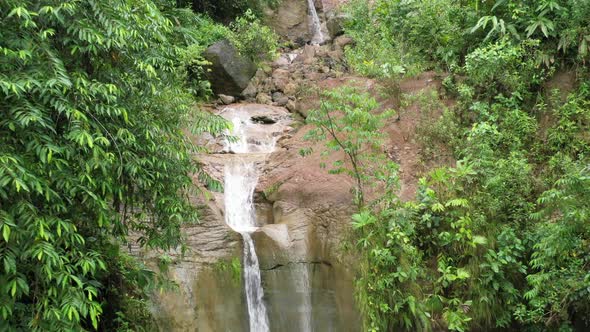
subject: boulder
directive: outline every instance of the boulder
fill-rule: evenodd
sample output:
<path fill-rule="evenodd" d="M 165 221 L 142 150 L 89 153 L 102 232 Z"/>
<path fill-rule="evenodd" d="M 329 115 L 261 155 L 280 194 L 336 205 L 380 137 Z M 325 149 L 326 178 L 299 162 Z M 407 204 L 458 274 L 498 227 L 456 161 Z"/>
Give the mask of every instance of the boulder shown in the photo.
<path fill-rule="evenodd" d="M 344 13 L 338 13 L 330 12 L 327 16 L 326 22 L 326 26 L 330 36 L 332 39 L 343 34 L 344 32 L 344 24 L 348 18 Z"/>
<path fill-rule="evenodd" d="M 272 80 L 274 85 L 275 90 L 285 91 L 284 90 L 285 88 L 289 82 L 289 78 L 290 74 L 288 70 L 282 69 L 277 69 L 273 72 L 272 76 Z"/>
<path fill-rule="evenodd" d="M 354 43 L 353 39 L 352 38 L 348 36 L 342 35 L 343 36 L 338 36 L 338 37 L 334 39 L 334 45 L 338 48 L 342 49 L 346 46 Z"/>
<path fill-rule="evenodd" d="M 269 105 L 272 104 L 272 100 L 271 96 L 266 93 L 258 93 L 258 95 L 256 97 L 256 102 L 260 104 L 265 104 Z"/>
<path fill-rule="evenodd" d="M 286 106 L 289 101 L 289 98 L 282 93 L 277 91 L 272 94 L 272 98 L 274 102 L 275 102 L 277 106 Z"/>
<path fill-rule="evenodd" d="M 328 57 L 331 59 L 332 59 L 337 62 L 341 62 L 344 58 L 344 53 L 342 49 L 338 49 L 328 53 Z"/>
<path fill-rule="evenodd" d="M 297 105 L 295 101 L 291 100 L 289 100 L 286 105 L 286 108 L 291 112 L 296 112 L 297 110 Z"/>
<path fill-rule="evenodd" d="M 228 105 L 233 103 L 237 100 L 236 99 L 235 97 L 222 94 L 220 94 L 218 95 L 220 99 L 223 104 Z"/>
<path fill-rule="evenodd" d="M 250 80 L 256 74 L 256 65 L 248 59 L 240 55 L 230 42 L 226 40 L 222 40 L 212 45 L 204 52 L 204 56 L 211 64 L 208 68 L 207 78 L 211 83 L 212 89 L 216 94 L 235 95 L 239 95 L 247 86 Z"/>
<path fill-rule="evenodd" d="M 288 56 L 283 54 L 271 64 L 272 68 L 274 68 L 287 67 L 291 62 Z"/>
<path fill-rule="evenodd" d="M 243 97 L 248 99 L 255 98 L 258 92 L 258 90 L 256 86 L 257 85 L 252 82 L 250 82 L 247 87 L 243 90 L 241 94 Z"/>
<path fill-rule="evenodd" d="M 291 0 L 289 1 L 282 1 L 274 8 L 269 7 L 264 9 L 264 22 L 269 26 L 275 30 L 275 32 L 286 39 L 296 43 L 306 42 L 311 40 L 311 35 L 309 27 L 308 5 L 306 0 Z"/>
<path fill-rule="evenodd" d="M 288 96 L 295 96 L 297 92 L 297 84 L 290 82 L 292 83 L 288 83 L 284 88 L 283 92 Z"/>
<path fill-rule="evenodd" d="M 316 53 L 319 48 L 318 46 L 314 45 L 305 45 L 303 48 L 302 52 L 298 55 L 294 61 L 295 62 L 299 63 L 303 63 L 307 65 L 311 64 L 315 61 Z"/>
<path fill-rule="evenodd" d="M 265 80 L 269 76 L 265 71 L 266 66 L 263 68 L 259 68 L 256 72 L 253 79 L 254 79 L 260 82 Z"/>

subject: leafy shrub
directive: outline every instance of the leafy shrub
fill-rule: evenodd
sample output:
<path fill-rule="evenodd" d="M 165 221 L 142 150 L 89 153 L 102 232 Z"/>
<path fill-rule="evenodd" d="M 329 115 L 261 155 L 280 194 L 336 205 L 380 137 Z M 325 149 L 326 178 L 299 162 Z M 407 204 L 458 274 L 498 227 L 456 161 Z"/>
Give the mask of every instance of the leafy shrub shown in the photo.
<path fill-rule="evenodd" d="M 256 63 L 275 59 L 278 55 L 278 49 L 279 45 L 278 36 L 268 27 L 263 25 L 260 20 L 255 16 L 251 10 L 247 10 L 244 15 L 237 18 L 231 25 L 232 32 L 229 36 L 230 41 L 235 45 L 240 53 L 248 57 Z"/>
<path fill-rule="evenodd" d="M 359 235 L 358 246 L 362 253 L 360 275 L 356 281 L 356 290 L 357 298 L 360 308 L 364 315 L 365 331 L 391 331 L 401 329 L 419 331 L 428 331 L 431 327 L 430 316 L 419 281 L 425 272 L 420 250 L 413 245 L 414 234 L 411 209 L 396 209 L 393 204 L 376 215 L 366 210 L 353 216 L 353 226 Z"/>
<path fill-rule="evenodd" d="M 532 216 L 541 223 L 534 233 L 535 242 L 531 260 L 531 273 L 526 277 L 530 288 L 524 295 L 527 302 L 517 313 L 517 317 L 523 322 L 548 326 L 568 326 L 573 318 L 588 323 L 587 319 L 590 312 L 590 291 L 588 287 L 590 280 L 588 265 L 590 254 L 588 243 L 590 239 L 590 228 L 587 222 L 590 212 L 587 204 L 590 200 L 590 171 L 587 164 L 570 163 L 569 172 L 555 183 L 554 187 L 544 192 L 538 201 L 544 208 Z"/>
<path fill-rule="evenodd" d="M 420 61 L 408 61 L 408 57 L 412 56 L 416 53 L 406 48 L 410 46 L 393 38 L 389 29 L 383 20 L 384 16 L 375 8 L 387 2 L 379 1 L 372 5 L 368 1 L 354 0 L 349 2 L 345 8 L 351 18 L 346 22 L 345 31 L 356 41 L 354 47 L 347 47 L 345 51 L 346 59 L 349 66 L 358 73 L 371 77 L 386 78 L 392 74 L 399 74 L 407 72 L 414 73 L 421 71 Z"/>
<path fill-rule="evenodd" d="M 560 153 L 569 156 L 573 158 L 590 155 L 590 137 L 587 129 L 590 124 L 590 85 L 586 83 L 581 85 L 577 92 L 569 96 L 565 104 L 558 106 L 553 109 L 554 115 L 558 121 L 548 131 L 548 147 L 552 153 Z"/>
<path fill-rule="evenodd" d="M 316 125 L 304 137 L 309 140 L 325 141 L 326 150 L 323 154 L 328 154 L 338 151 L 344 152 L 346 160 L 339 159 L 333 163 L 330 172 L 334 174 L 345 173 L 352 177 L 356 181 L 354 190 L 356 202 L 361 208 L 365 203 L 365 189 L 366 184 L 375 185 L 382 181 L 388 184 L 394 175 L 396 166 L 383 158 L 382 147 L 385 136 L 380 130 L 386 125 L 386 121 L 393 115 L 393 110 L 378 111 L 378 102 L 367 93 L 362 93 L 352 87 L 345 86 L 337 89 L 323 92 L 319 109 L 311 110 L 306 120 L 308 124 Z M 304 156 L 312 151 L 301 151 Z M 392 182 L 391 190 L 394 190 Z"/>
<path fill-rule="evenodd" d="M 499 0 L 494 2 L 485 2 L 481 12 L 484 14 L 474 26 L 472 32 L 482 30 L 487 33 L 483 40 L 509 38 L 515 41 L 519 41 L 532 38 L 543 41 L 541 52 L 537 53 L 535 59 L 537 63 L 551 66 L 559 56 L 564 56 L 566 61 L 587 59 L 590 54 L 590 32 L 588 28 L 590 24 L 590 4 L 585 1 L 574 0 L 558 1 L 551 0 L 533 1 Z M 567 60 L 568 54 L 577 54 L 577 58 Z"/>
<path fill-rule="evenodd" d="M 455 1 L 447 0 L 425 1 L 389 1 L 381 0 L 372 2 L 352 0 L 345 9 L 351 18 L 346 27 L 346 31 L 356 42 L 355 46 L 346 50 L 346 58 L 352 68 L 362 74 L 377 77 L 383 77 L 384 65 L 391 68 L 402 67 L 410 75 L 415 74 L 427 68 L 450 68 L 461 63 L 462 57 L 474 42 L 466 32 L 468 27 L 476 20 L 475 14 Z"/>
<path fill-rule="evenodd" d="M 413 97 L 404 97 L 404 104 L 416 104 L 420 109 L 420 120 L 416 128 L 417 141 L 421 144 L 421 159 L 430 162 L 448 162 L 457 157 L 454 153 L 458 152 L 463 145 L 463 137 L 462 129 L 458 124 L 458 120 L 453 110 L 448 109 L 440 99 L 437 93 L 433 91 L 419 94 Z"/>
<path fill-rule="evenodd" d="M 533 59 L 528 57 L 530 52 L 534 52 L 537 43 L 529 42 L 517 45 L 512 44 L 505 39 L 496 43 L 476 49 L 466 57 L 464 70 L 467 77 L 467 82 L 476 92 L 475 98 L 483 98 L 490 99 L 500 94 L 507 96 L 512 96 L 523 100 L 528 97 L 529 91 L 540 85 L 544 78 L 543 71 L 538 69 Z"/>

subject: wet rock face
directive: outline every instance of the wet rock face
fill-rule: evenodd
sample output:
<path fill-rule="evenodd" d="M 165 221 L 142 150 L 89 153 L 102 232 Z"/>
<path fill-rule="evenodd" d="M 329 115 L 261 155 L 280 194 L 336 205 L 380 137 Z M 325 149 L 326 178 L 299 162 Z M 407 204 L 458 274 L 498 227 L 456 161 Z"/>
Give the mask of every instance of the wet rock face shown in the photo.
<path fill-rule="evenodd" d="M 298 153 L 304 131 L 293 132 L 289 112 L 281 107 L 252 104 L 232 104 L 219 109 L 218 114 L 227 118 L 236 118 L 252 123 L 247 132 L 248 141 L 256 141 L 269 136 L 276 137 L 278 141 L 275 152 L 259 163 L 260 179 L 254 198 L 259 230 L 252 234 L 260 264 L 264 296 L 271 331 L 299 332 L 304 331 L 360 331 L 359 317 L 354 303 L 353 273 L 344 257 L 342 245 L 345 241 L 352 208 L 349 180 L 345 178 L 327 174 L 316 159 L 301 158 Z M 170 267 L 170 277 L 180 285 L 179 292 L 154 293 L 155 313 L 162 331 L 248 331 L 249 326 L 247 302 L 244 291 L 243 266 L 238 266 L 237 276 L 230 263 L 241 260 L 243 247 L 241 236 L 224 224 L 224 193 L 214 193 L 211 198 L 196 200 L 195 204 L 202 207 L 201 224 L 187 225 L 184 229 L 190 250 L 186 256 L 171 254 L 175 262 Z M 212 137 L 205 145 L 218 153 L 200 156 L 207 172 L 216 179 L 222 180 L 226 159 L 236 156 L 222 153 L 223 146 Z M 142 257 L 150 258 L 145 252 Z"/>
<path fill-rule="evenodd" d="M 309 21 L 307 0 L 290 0 L 288 1 L 281 1 L 279 5 L 275 8 L 268 8 L 264 11 L 265 23 L 274 29 L 276 33 L 293 42 L 301 42 L 302 44 L 312 39 L 309 27 Z"/>
<path fill-rule="evenodd" d="M 299 332 L 303 331 L 350 332 L 356 332 L 361 330 L 355 320 L 356 314 L 351 306 L 347 306 L 352 299 L 342 299 L 342 290 L 349 287 L 348 281 L 340 276 L 336 268 L 322 262 L 314 262 L 310 263 L 293 263 L 275 268 L 268 271 L 263 271 L 265 286 L 268 290 L 265 295 L 269 310 L 269 316 L 273 318 L 270 322 L 271 331 Z"/>
<path fill-rule="evenodd" d="M 308 43 L 312 42 L 314 32 L 312 30 L 313 21 L 310 15 L 309 0 L 289 0 L 280 2 L 277 7 L 268 8 L 264 11 L 265 23 L 274 29 L 279 35 L 300 47 Z M 324 38 L 324 42 L 343 33 L 342 25 L 345 17 L 340 12 L 340 8 L 347 0 L 314 0 L 313 3 L 320 21 L 320 30 L 325 34 Z"/>
<path fill-rule="evenodd" d="M 152 309 L 157 320 L 160 331 L 177 332 L 193 331 L 198 332 L 233 331 L 247 331 L 249 324 L 242 281 L 239 275 L 236 276 L 233 272 L 220 263 L 195 269 L 188 269 L 185 262 L 170 273 L 176 281 L 189 278 L 192 282 L 187 285 L 180 284 L 181 288 L 178 292 L 171 291 L 155 294 L 153 300 L 157 305 Z M 187 274 L 184 276 L 177 275 L 180 273 Z"/>
<path fill-rule="evenodd" d="M 332 212 L 310 209 L 313 203 L 300 207 L 289 204 L 290 199 L 279 194 L 279 200 L 273 203 L 272 224 L 265 225 L 254 236 L 257 246 L 265 291 L 265 295 L 272 331 L 285 331 L 289 332 L 310 331 L 360 331 L 359 318 L 355 305 L 353 293 L 353 274 L 344 265 L 335 249 L 340 250 L 337 246 L 333 246 L 326 239 L 330 236 L 338 239 L 342 234 L 335 224 L 342 223 L 344 227 L 349 217 L 344 206 L 331 208 Z M 324 218 L 329 218 L 334 224 L 322 224 Z"/>
<path fill-rule="evenodd" d="M 249 82 L 256 72 L 256 67 L 254 63 L 248 59 L 240 55 L 230 42 L 226 40 L 222 40 L 209 47 L 203 54 L 204 56 L 211 64 L 209 68 L 211 70 L 207 75 L 207 79 L 211 82 L 212 90 L 217 94 L 222 94 L 232 96 L 237 96 L 247 87 Z"/>
<path fill-rule="evenodd" d="M 161 331 L 177 332 L 192 331 L 246 331 L 249 323 L 243 300 L 243 287 L 238 275 L 230 268 L 232 260 L 241 254 L 241 237 L 223 223 L 223 212 L 218 203 L 220 198 L 218 193 L 209 200 L 194 197 L 194 204 L 201 207 L 200 223 L 185 225 L 183 229 L 189 250 L 183 257 L 177 250 L 167 253 L 173 260 L 169 267 L 168 277 L 179 285 L 178 291 L 155 292 L 152 296 L 153 305 L 151 309 Z M 133 254 L 139 257 L 149 266 L 155 269 L 159 260 L 159 253 L 143 251 L 136 247 L 132 249 Z"/>
<path fill-rule="evenodd" d="M 308 144 L 301 139 L 309 128 L 304 127 L 296 132 L 290 133 L 290 137 L 279 141 L 277 151 L 270 156 L 265 167 L 257 190 L 260 194 L 255 196 L 260 205 L 272 206 L 268 222 L 253 234 L 261 269 L 266 301 L 272 330 L 293 332 L 304 331 L 360 331 L 360 320 L 354 299 L 354 273 L 352 259 L 344 247 L 349 240 L 348 235 L 351 215 L 354 211 L 350 179 L 342 175 L 331 175 L 321 168 L 319 153 L 304 158 L 298 155 L 299 148 Z M 319 145 L 313 149 L 321 150 Z"/>

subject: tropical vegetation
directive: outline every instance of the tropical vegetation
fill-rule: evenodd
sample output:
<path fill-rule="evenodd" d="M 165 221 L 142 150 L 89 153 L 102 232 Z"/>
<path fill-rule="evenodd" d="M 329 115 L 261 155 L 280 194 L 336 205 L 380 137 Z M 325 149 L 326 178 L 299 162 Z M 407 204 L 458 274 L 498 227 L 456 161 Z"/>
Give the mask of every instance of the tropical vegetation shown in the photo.
<path fill-rule="evenodd" d="M 217 134 L 228 127 L 227 123 L 197 107 L 195 102 L 210 95 L 209 83 L 203 79 L 205 61 L 201 56 L 202 51 L 217 40 L 231 37 L 233 31 L 175 1 L 158 0 L 102 1 L 8 0 L 0 2 L 0 177 L 0 331 L 80 331 L 85 330 L 146 331 L 155 329 L 148 307 L 148 294 L 158 288 L 171 286 L 167 280 L 132 258 L 122 249 L 136 244 L 149 249 L 183 249 L 181 223 L 198 220 L 198 212 L 187 198 L 197 190 L 191 175 L 196 173 L 203 184 L 213 184 L 193 155 L 202 149 L 193 144 L 186 132 Z M 236 28 L 242 33 L 258 21 L 250 14 L 245 21 L 238 21 Z M 252 48 L 247 42 L 239 45 L 240 49 Z"/>
<path fill-rule="evenodd" d="M 402 106 L 388 111 L 368 92 L 352 86 L 322 92 L 318 109 L 310 111 L 306 121 L 314 127 L 305 138 L 324 144 L 325 154 L 336 153 L 343 157 L 324 168 L 351 176 L 357 212 L 351 217 L 357 262 L 356 297 L 366 331 L 582 331 L 590 327 L 590 0 L 349 0 L 345 6 L 345 33 L 354 40 L 343 52 L 347 67 L 356 75 L 377 80 Z M 220 39 L 228 39 L 240 53 L 259 65 L 277 58 L 280 40 L 260 19 L 265 8 L 277 5 L 277 0 L 124 0 L 1 0 L 0 5 L 0 299 L 0 331 L 157 331 L 149 300 L 153 291 L 176 287 L 165 277 L 169 256 L 161 256 L 157 269 L 143 265 L 131 255 L 138 246 L 154 252 L 185 251 L 181 225 L 199 220 L 199 212 L 188 198 L 207 188 L 221 188 L 203 169 L 195 155 L 206 150 L 193 142 L 191 134 L 222 134 L 230 124 L 198 107 L 212 95 L 202 51 Z M 401 200 L 397 163 L 385 150 L 385 128 L 414 104 L 423 112 L 416 132 L 423 168 L 414 198 Z M 442 79 L 440 90 L 400 96 L 400 81 L 429 70 Z M 234 273 L 242 268 L 236 259 L 216 267 Z"/>
<path fill-rule="evenodd" d="M 348 62 L 355 72 L 388 82 L 429 70 L 438 71 L 444 79 L 442 89 L 438 93 L 405 97 L 427 109 L 434 107 L 441 111 L 424 118 L 418 129 L 423 150 L 423 163 L 431 167 L 420 180 L 415 199 L 402 203 L 394 190 L 377 197 L 382 204 L 367 204 L 352 218 L 363 259 L 357 282 L 357 295 L 367 331 L 491 330 L 548 331 L 570 331 L 590 326 L 590 233 L 588 228 L 590 200 L 590 87 L 587 82 L 590 38 L 590 2 L 573 0 L 513 1 L 509 0 L 487 1 L 360 1 L 352 0 L 347 7 L 349 17 L 346 32 L 355 39 L 356 45 L 345 50 Z M 569 75 L 572 86 L 556 86 L 550 82 L 558 75 Z M 449 150 L 451 158 L 436 158 Z M 445 98 L 453 101 L 451 106 L 440 101 Z"/>

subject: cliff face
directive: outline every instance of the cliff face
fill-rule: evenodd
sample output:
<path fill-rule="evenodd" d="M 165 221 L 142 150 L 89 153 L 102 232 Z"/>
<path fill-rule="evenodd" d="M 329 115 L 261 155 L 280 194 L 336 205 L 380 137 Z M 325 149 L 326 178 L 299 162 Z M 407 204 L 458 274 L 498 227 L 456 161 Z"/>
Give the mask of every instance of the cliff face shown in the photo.
<path fill-rule="evenodd" d="M 265 8 L 264 12 L 265 16 L 265 23 L 276 31 L 283 38 L 301 46 L 312 41 L 314 37 L 313 18 L 311 15 L 310 4 L 314 7 L 320 23 L 318 27 L 325 36 L 321 43 L 326 42 L 335 37 L 330 28 L 331 22 L 333 18 L 338 16 L 337 14 L 339 7 L 346 3 L 346 0 L 292 0 L 288 1 L 281 1 L 277 6 Z"/>
<path fill-rule="evenodd" d="M 277 136 L 278 141 L 275 152 L 259 163 L 260 177 L 254 196 L 257 222 L 261 227 L 252 235 L 260 263 L 262 282 L 271 331 L 359 331 L 359 324 L 353 297 L 353 275 L 346 261 L 346 235 L 352 209 L 352 197 L 350 193 L 350 181 L 344 176 L 329 175 L 319 167 L 319 156 L 301 157 L 298 153 L 299 148 L 309 144 L 301 139 L 307 128 L 296 130 L 289 126 L 291 114 L 284 108 L 255 104 L 236 104 L 217 110 L 222 113 L 228 108 L 269 124 L 248 138 L 257 142 L 257 136 Z M 162 331 L 248 331 L 248 311 L 244 291 L 241 260 L 243 247 L 240 235 L 225 224 L 223 193 L 214 193 L 208 198 L 200 197 L 193 200 L 202 210 L 200 223 L 184 226 L 189 252 L 183 256 L 174 252 L 168 254 L 173 259 L 168 276 L 180 285 L 178 290 L 154 294 L 154 309 Z M 223 167 L 228 158 L 234 157 L 229 153 L 220 153 L 222 145 L 218 139 L 203 137 L 200 142 L 216 153 L 198 157 L 206 164 L 205 169 L 215 178 L 223 181 Z M 140 252 L 135 253 L 155 265 L 158 253 Z M 274 131 L 272 123 L 282 123 L 286 128 L 280 132 Z"/>
<path fill-rule="evenodd" d="M 273 136 L 278 140 L 274 153 L 256 163 L 260 174 L 254 197 L 258 229 L 252 235 L 260 264 L 262 287 L 271 331 L 360 331 L 359 316 L 354 304 L 353 261 L 347 248 L 352 247 L 348 236 L 350 217 L 354 210 L 350 190 L 352 181 L 343 175 L 330 175 L 320 167 L 320 158 L 318 153 L 304 158 L 299 155 L 299 149 L 310 145 L 302 139 L 308 128 L 294 129 L 301 114 L 306 114 L 307 105 L 297 103 L 297 90 L 338 74 L 332 67 L 320 64 L 341 62 L 342 45 L 338 44 L 304 48 L 283 56 L 273 65 L 274 71 L 267 79 L 260 73 L 251 81 L 253 96 L 268 94 L 268 103 L 262 104 L 237 104 L 220 107 L 214 111 L 222 115 L 229 110 L 262 124 L 248 139 L 256 143 L 259 138 Z M 188 251 L 184 256 L 177 252 L 164 253 L 173 259 L 167 275 L 180 286 L 177 291 L 159 292 L 153 295 L 154 309 L 161 331 L 249 331 L 248 306 L 244 289 L 242 253 L 243 243 L 240 235 L 225 224 L 224 193 L 212 193 L 206 197 L 194 197 L 193 201 L 201 210 L 201 222 L 184 226 Z M 305 42 L 310 40 L 308 0 L 283 1 L 279 7 L 268 11 L 268 22 L 283 36 L 292 40 L 300 38 Z M 211 150 L 211 154 L 197 156 L 209 174 L 223 183 L 224 165 L 233 155 L 223 150 L 223 142 L 216 138 L 204 136 L 194 139 Z M 131 251 L 155 267 L 161 253 L 141 251 L 135 246 Z M 324 8 L 334 9 L 335 1 L 316 1 L 317 13 L 324 19 Z M 286 73 L 282 86 L 279 75 L 281 70 Z M 277 93 L 284 95 L 286 103 L 280 103 Z M 268 105 L 281 105 L 287 108 Z"/>

